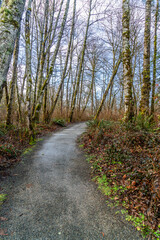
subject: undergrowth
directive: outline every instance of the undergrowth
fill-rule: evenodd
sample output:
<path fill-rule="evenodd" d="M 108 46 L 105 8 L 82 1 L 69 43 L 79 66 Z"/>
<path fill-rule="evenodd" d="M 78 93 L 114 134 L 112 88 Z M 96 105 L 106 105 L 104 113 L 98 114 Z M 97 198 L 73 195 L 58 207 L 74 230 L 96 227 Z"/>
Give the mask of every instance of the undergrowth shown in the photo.
<path fill-rule="evenodd" d="M 13 125 L 6 128 L 5 124 L 0 124 L 0 171 L 12 166 L 13 165 L 19 161 L 20 161 L 20 157 L 22 153 L 27 152 L 31 149 L 31 146 L 35 145 L 36 142 L 40 140 L 40 136 L 41 137 L 47 133 L 52 132 L 61 127 L 54 123 L 50 124 L 37 124 L 35 128 L 35 137 L 36 137 L 34 141 L 30 141 L 29 130 L 24 126 L 18 127 Z"/>
<path fill-rule="evenodd" d="M 160 239 L 160 149 L 159 151 L 160 139 L 159 132 L 155 130 L 153 124 L 152 126 L 146 121 L 146 125 L 141 125 L 141 119 L 139 119 L 133 123 L 125 123 L 106 121 L 88 121 L 88 129 L 86 133 L 82 135 L 81 144 L 87 154 L 87 161 L 91 163 L 92 173 L 92 177 L 97 182 L 99 189 L 114 202 L 109 203 L 115 206 L 120 205 L 124 208 L 123 212 L 127 221 L 132 221 L 137 230 L 141 231 L 143 236 L 150 236 L 150 239 Z"/>
<path fill-rule="evenodd" d="M 52 123 L 53 123 L 62 127 L 66 127 L 66 123 L 65 119 L 60 118 L 56 118 L 54 119 L 53 119 Z"/>

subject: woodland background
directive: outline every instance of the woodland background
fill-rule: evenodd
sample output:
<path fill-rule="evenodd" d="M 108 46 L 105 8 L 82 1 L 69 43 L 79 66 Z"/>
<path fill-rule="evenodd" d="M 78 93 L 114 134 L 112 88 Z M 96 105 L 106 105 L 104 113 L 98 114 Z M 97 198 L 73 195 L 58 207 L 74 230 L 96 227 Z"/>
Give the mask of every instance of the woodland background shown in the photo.
<path fill-rule="evenodd" d="M 159 148 L 160 142 L 160 76 L 160 37 L 159 0 L 111 0 L 2 0 L 0 4 L 0 170 L 4 170 L 19 160 L 23 150 L 36 142 L 37 138 L 48 132 L 55 131 L 60 126 L 64 126 L 69 123 L 83 121 L 88 121 L 88 129 L 81 139 L 81 145 L 87 153 L 93 169 L 92 175 L 104 194 L 120 204 L 127 209 L 127 220 L 134 222 L 135 226 L 151 239 L 160 239 L 160 152 Z"/>

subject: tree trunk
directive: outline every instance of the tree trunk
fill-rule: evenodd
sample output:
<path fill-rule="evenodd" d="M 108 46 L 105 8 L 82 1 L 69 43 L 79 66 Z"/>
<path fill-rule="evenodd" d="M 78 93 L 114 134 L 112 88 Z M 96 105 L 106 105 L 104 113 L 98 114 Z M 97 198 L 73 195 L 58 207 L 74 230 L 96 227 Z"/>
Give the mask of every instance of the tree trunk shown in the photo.
<path fill-rule="evenodd" d="M 56 59 L 59 49 L 61 41 L 63 34 L 66 21 L 68 13 L 69 8 L 70 0 L 67 0 L 66 7 L 62 22 L 61 27 L 58 38 L 56 46 L 52 59 L 49 71 L 47 76 L 42 86 L 39 94 L 39 98 L 37 100 L 37 105 L 36 105 L 33 117 L 33 121 L 36 121 L 39 117 L 39 115 L 42 104 L 44 92 L 46 87 L 49 82 L 51 77 L 54 70 L 54 66 L 55 66 Z"/>
<path fill-rule="evenodd" d="M 17 66 L 18 60 L 19 46 L 20 32 L 20 28 L 17 34 L 17 39 L 16 39 L 14 51 L 13 56 L 13 73 L 12 75 L 11 86 L 9 100 L 7 107 L 7 114 L 6 123 L 6 127 L 10 125 L 11 125 L 11 119 L 12 109 L 15 93 L 15 87 L 17 79 Z"/>
<path fill-rule="evenodd" d="M 76 5 L 76 0 L 74 0 L 73 16 L 72 26 L 71 28 L 70 39 L 68 45 L 67 55 L 66 57 L 65 64 L 61 80 L 56 96 L 51 109 L 50 114 L 50 120 L 53 113 L 57 103 L 59 96 L 61 89 L 62 91 L 62 86 L 63 86 L 66 75 L 67 68 L 68 64 L 69 57 L 71 52 L 71 47 L 73 39 L 74 31 L 75 21 Z"/>
<path fill-rule="evenodd" d="M 41 45 L 42 46 L 40 58 L 40 64 L 38 76 L 38 88 L 37 99 L 39 99 L 42 85 L 43 77 L 44 68 L 46 57 L 45 50 L 46 46 L 46 42 L 48 33 L 48 12 L 49 4 L 49 0 L 46 0 L 45 5 L 45 16 L 44 23 L 45 21 L 44 32 L 44 36 L 42 36 L 42 40 Z M 36 120 L 39 121 L 39 119 Z"/>
<path fill-rule="evenodd" d="M 151 85 L 150 80 L 150 38 L 151 20 L 151 0 L 146 0 L 145 17 L 145 23 L 144 42 L 144 49 L 143 72 L 143 81 L 141 91 L 141 92 L 140 111 L 143 116 L 149 116 L 149 101 Z"/>
<path fill-rule="evenodd" d="M 7 75 L 12 55 L 14 48 L 15 42 L 17 35 L 17 33 L 20 27 L 21 19 L 23 13 L 25 2 L 25 0 L 20 0 L 14 1 L 16 0 L 12 0 L 8 1 L 3 1 L 0 11 L 0 103 L 2 98 L 3 93 L 3 89 L 6 83 L 7 79 Z"/>
<path fill-rule="evenodd" d="M 18 84 L 16 80 L 16 89 L 18 104 L 18 110 L 19 120 L 19 124 L 22 124 L 22 115 L 21 104 L 21 100 L 19 94 Z"/>
<path fill-rule="evenodd" d="M 81 104 L 83 91 L 84 77 L 84 68 L 83 66 L 82 73 L 81 82 L 79 94 L 78 105 L 77 112 L 78 110 L 78 118 L 80 116 L 81 108 L 81 106 L 82 102 Z"/>
<path fill-rule="evenodd" d="M 157 30 L 158 26 L 157 25 L 158 21 L 159 9 L 159 0 L 157 0 L 157 3 L 155 17 L 155 22 L 154 37 L 154 50 L 153 65 L 153 76 L 152 91 L 151 109 L 151 115 L 154 115 L 155 110 L 154 107 L 155 97 L 155 93 L 156 77 L 156 71 L 157 55 Z"/>
<path fill-rule="evenodd" d="M 4 89 L 5 87 L 5 95 L 6 101 L 6 105 L 8 105 L 9 101 L 8 87 L 7 82 L 6 83 Z"/>
<path fill-rule="evenodd" d="M 104 104 L 108 93 L 111 86 L 117 73 L 119 66 L 122 60 L 122 58 L 121 53 L 119 57 L 119 58 L 116 64 L 114 70 L 113 68 L 113 72 L 109 82 L 107 88 L 104 93 L 103 96 L 102 100 L 98 109 L 94 118 L 95 121 L 97 118 L 98 118 Z"/>
<path fill-rule="evenodd" d="M 85 53 L 86 47 L 86 45 L 88 33 L 89 26 L 91 13 L 92 0 L 90 0 L 90 6 L 89 13 L 88 17 L 86 30 L 85 34 L 85 38 L 84 39 L 82 53 L 80 63 L 77 79 L 76 88 L 74 94 L 71 110 L 69 118 L 69 122 L 72 122 L 73 115 L 75 107 L 77 95 L 79 88 L 80 81 L 82 69 L 83 64 L 84 60 Z"/>
<path fill-rule="evenodd" d="M 34 130 L 32 121 L 31 106 L 31 97 L 32 85 L 31 68 L 31 51 L 30 34 L 30 22 L 31 10 L 31 6 L 32 0 L 29 0 L 28 7 L 26 12 L 25 27 L 25 34 L 26 52 L 26 66 L 27 84 L 26 96 L 27 108 L 27 123 L 29 130 L 29 132 L 30 142 L 34 141 L 35 137 L 34 134 Z"/>
<path fill-rule="evenodd" d="M 124 88 L 124 92 L 125 102 L 124 100 L 125 107 L 125 111 L 124 120 L 127 122 L 132 120 L 134 114 L 133 112 L 132 93 L 132 74 L 131 65 L 131 61 L 130 42 L 129 44 L 130 38 L 130 25 L 129 27 L 130 21 L 130 13 L 129 0 L 123 0 L 123 7 L 122 5 L 123 11 L 123 18 L 122 22 L 123 32 L 123 72 Z"/>
<path fill-rule="evenodd" d="M 90 96 L 91 94 L 91 111 L 93 115 L 93 88 L 95 77 L 95 72 L 96 62 L 95 55 L 93 60 L 92 67 L 92 78 L 90 87 L 88 95 L 86 101 L 85 105 L 82 110 L 81 116 L 81 118 L 87 106 Z"/>

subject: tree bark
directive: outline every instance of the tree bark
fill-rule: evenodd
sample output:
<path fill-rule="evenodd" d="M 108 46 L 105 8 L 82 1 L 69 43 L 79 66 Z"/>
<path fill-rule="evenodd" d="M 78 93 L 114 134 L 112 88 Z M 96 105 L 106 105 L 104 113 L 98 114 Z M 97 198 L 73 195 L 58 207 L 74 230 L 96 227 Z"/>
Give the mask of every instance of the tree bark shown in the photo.
<path fill-rule="evenodd" d="M 72 27 L 71 26 L 70 39 L 68 45 L 67 55 L 66 57 L 65 64 L 61 80 L 57 93 L 52 106 L 50 113 L 50 120 L 53 113 L 57 103 L 59 96 L 61 89 L 62 91 L 62 86 L 63 86 L 66 75 L 67 68 L 68 64 L 69 57 L 71 52 L 71 47 L 73 39 L 74 32 L 75 22 L 76 6 L 76 0 L 74 0 L 73 16 Z"/>
<path fill-rule="evenodd" d="M 58 38 L 56 46 L 52 59 L 49 71 L 47 76 L 42 86 L 39 94 L 39 98 L 37 99 L 37 103 L 35 109 L 33 117 L 33 121 L 36 121 L 39 117 L 39 115 L 42 104 L 44 92 L 47 85 L 48 84 L 53 73 L 56 60 L 57 55 L 59 50 L 60 45 L 63 34 L 66 21 L 68 13 L 69 8 L 70 0 L 67 0 L 66 7 L 62 22 L 61 27 Z"/>
<path fill-rule="evenodd" d="M 15 87 L 17 79 L 17 66 L 18 60 L 19 46 L 20 32 L 20 28 L 17 34 L 17 39 L 16 39 L 14 51 L 13 56 L 13 72 L 11 82 L 11 86 L 9 100 L 7 107 L 7 114 L 6 123 L 6 127 L 11 125 L 11 119 L 12 109 L 15 93 Z"/>
<path fill-rule="evenodd" d="M 125 108 L 124 121 L 129 122 L 127 121 L 132 121 L 133 115 L 134 115 L 133 111 L 132 94 L 132 76 L 131 63 L 131 59 L 130 42 L 129 44 L 130 38 L 130 13 L 129 0 L 123 0 L 123 6 L 122 4 L 123 12 L 123 18 L 122 22 L 123 32 L 122 37 L 123 35 L 123 73 L 124 89 L 124 93 L 125 101 L 124 99 Z"/>
<path fill-rule="evenodd" d="M 114 70 L 113 68 L 113 72 L 107 87 L 104 93 L 102 100 L 95 116 L 94 119 L 95 120 L 98 118 L 104 104 L 108 93 L 111 86 L 117 73 L 119 66 L 122 60 L 122 55 L 120 54 L 119 58 L 116 64 Z"/>
<path fill-rule="evenodd" d="M 143 66 L 143 81 L 141 91 L 141 92 L 140 111 L 143 116 L 149 116 L 149 101 L 151 85 L 150 80 L 150 38 L 151 20 L 151 0 L 146 0 L 145 15 L 145 23 L 144 42 L 144 47 Z"/>
<path fill-rule="evenodd" d="M 159 0 L 157 0 L 156 10 L 155 17 L 155 22 L 154 37 L 154 50 L 153 65 L 153 76 L 152 91 L 151 107 L 151 115 L 154 115 L 155 109 L 154 105 L 155 99 L 155 93 L 156 77 L 156 72 L 157 68 L 156 70 L 157 58 L 157 31 L 158 25 L 157 27 L 158 23 L 159 7 Z"/>
<path fill-rule="evenodd" d="M 91 111 L 93 116 L 93 87 L 95 79 L 95 75 L 96 61 L 96 57 L 94 56 L 92 64 L 92 78 L 90 87 L 88 95 L 86 101 L 85 105 L 82 110 L 81 116 L 81 118 L 87 106 L 90 96 L 91 94 Z"/>
<path fill-rule="evenodd" d="M 7 75 L 12 55 L 14 48 L 15 41 L 17 36 L 17 33 L 20 27 L 21 19 L 23 13 L 25 2 L 25 0 L 12 0 L 8 1 L 3 1 L 3 2 L 0 9 L 0 103 L 2 98 L 3 93 L 3 89 L 6 83 L 7 79 Z"/>
<path fill-rule="evenodd" d="M 84 60 L 85 53 L 86 47 L 87 38 L 88 34 L 88 31 L 90 23 L 91 10 L 92 4 L 92 0 L 90 0 L 90 6 L 89 13 L 88 17 L 86 30 L 83 44 L 82 53 L 80 61 L 80 63 L 77 79 L 76 88 L 74 94 L 72 105 L 69 118 L 69 122 L 72 122 L 73 115 L 75 107 L 77 95 L 79 88 L 80 81 L 82 69 L 83 64 Z"/>
<path fill-rule="evenodd" d="M 25 25 L 25 33 L 26 53 L 26 67 L 27 85 L 26 95 L 27 109 L 27 123 L 29 130 L 29 132 L 30 142 L 34 141 L 35 137 L 34 133 L 34 129 L 32 121 L 31 105 L 31 101 L 32 85 L 31 65 L 31 51 L 30 34 L 30 24 L 31 10 L 31 6 L 32 0 L 29 0 L 28 7 L 26 12 Z"/>

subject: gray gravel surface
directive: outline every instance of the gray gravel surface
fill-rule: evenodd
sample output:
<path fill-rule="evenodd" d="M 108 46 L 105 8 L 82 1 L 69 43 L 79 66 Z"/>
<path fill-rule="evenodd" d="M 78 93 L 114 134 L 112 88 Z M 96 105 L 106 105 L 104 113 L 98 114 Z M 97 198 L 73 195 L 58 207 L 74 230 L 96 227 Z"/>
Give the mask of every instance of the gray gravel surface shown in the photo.
<path fill-rule="evenodd" d="M 9 195 L 1 210 L 1 216 L 8 219 L 5 221 L 1 221 L 1 228 L 9 235 L 5 236 L 0 236 L 0 240 L 4 239 L 29 240 L 93 240 L 140 240 L 141 238 L 138 231 L 122 218 L 115 214 L 114 210 L 107 207 L 105 198 L 100 192 L 94 182 L 91 181 L 90 174 L 90 166 L 86 161 L 84 156 L 76 146 L 76 139 L 85 129 L 85 123 L 80 123 L 55 133 L 51 137 L 46 139 L 37 145 L 33 152 L 24 157 L 21 163 L 11 170 L 11 175 L 5 179 L 1 180 L 1 185 Z"/>

